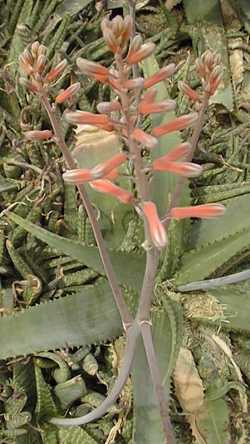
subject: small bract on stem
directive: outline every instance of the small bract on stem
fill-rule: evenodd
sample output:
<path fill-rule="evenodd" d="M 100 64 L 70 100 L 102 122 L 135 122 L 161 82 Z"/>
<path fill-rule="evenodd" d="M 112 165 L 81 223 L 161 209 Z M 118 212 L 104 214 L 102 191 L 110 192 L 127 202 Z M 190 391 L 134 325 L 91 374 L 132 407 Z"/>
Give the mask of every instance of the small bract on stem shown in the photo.
<path fill-rule="evenodd" d="M 156 47 L 152 42 L 143 43 L 142 38 L 134 33 L 135 23 L 129 15 L 124 18 L 117 16 L 111 20 L 105 18 L 102 22 L 103 37 L 114 58 L 114 66 L 111 70 L 100 64 L 80 58 L 75 62 L 82 73 L 110 87 L 116 97 L 110 102 L 102 102 L 97 107 L 99 114 L 79 110 L 65 113 L 67 121 L 73 124 L 88 124 L 117 134 L 124 141 L 124 148 L 111 158 L 90 168 L 78 169 L 64 138 L 56 107 L 68 101 L 79 91 L 80 83 L 75 83 L 63 90 L 53 99 L 53 82 L 62 75 L 66 65 L 64 60 L 47 72 L 46 48 L 36 42 L 24 51 L 20 58 L 20 67 L 26 76 L 20 80 L 28 90 L 39 98 L 49 117 L 53 131 L 49 130 L 34 130 L 26 133 L 25 137 L 30 140 L 54 140 L 61 150 L 68 170 L 62 176 L 66 182 L 77 185 L 81 199 L 89 217 L 106 274 L 123 323 L 127 341 L 123 363 L 118 377 L 111 392 L 101 406 L 88 414 L 78 418 L 52 418 L 49 422 L 61 426 L 81 425 L 96 419 L 103 415 L 118 397 L 128 378 L 136 349 L 138 337 L 142 335 L 144 346 L 161 416 L 166 444 L 174 444 L 174 436 L 160 373 L 153 344 L 150 313 L 154 292 L 155 280 L 161 250 L 167 247 L 167 230 L 171 219 L 181 219 L 185 217 L 210 218 L 224 214 L 224 207 L 219 204 L 210 204 L 183 208 L 177 206 L 185 178 L 200 175 L 203 167 L 192 162 L 193 155 L 202 127 L 209 99 L 215 92 L 221 77 L 218 57 L 210 52 L 206 52 L 197 63 L 197 71 L 202 84 L 202 92 L 199 94 L 184 83 L 180 84 L 183 93 L 197 105 L 200 111 L 177 117 L 162 125 L 153 128 L 150 134 L 139 127 L 143 116 L 155 113 L 163 113 L 171 111 L 175 108 L 175 102 L 171 100 L 156 102 L 156 92 L 152 87 L 172 75 L 176 69 L 174 64 L 167 65 L 149 78 L 145 79 L 138 73 L 138 63 L 151 55 Z M 131 316 L 116 278 L 99 225 L 84 186 L 86 181 L 97 192 L 104 193 L 117 199 L 124 204 L 133 206 L 144 222 L 146 253 L 146 267 L 137 312 L 135 318 Z M 155 172 L 172 173 L 180 177 L 166 215 L 162 221 L 159 216 L 156 205 L 152 200 L 149 183 L 150 178 Z M 161 136 L 188 128 L 195 128 L 190 142 L 182 143 L 172 149 L 165 155 L 153 161 L 151 165 L 146 164 L 143 154 L 143 149 L 154 150 Z M 136 188 L 134 193 L 117 185 L 115 181 L 119 173 L 119 167 L 128 161 L 132 163 Z M 128 3 L 133 17 L 134 4 L 132 0 Z"/>

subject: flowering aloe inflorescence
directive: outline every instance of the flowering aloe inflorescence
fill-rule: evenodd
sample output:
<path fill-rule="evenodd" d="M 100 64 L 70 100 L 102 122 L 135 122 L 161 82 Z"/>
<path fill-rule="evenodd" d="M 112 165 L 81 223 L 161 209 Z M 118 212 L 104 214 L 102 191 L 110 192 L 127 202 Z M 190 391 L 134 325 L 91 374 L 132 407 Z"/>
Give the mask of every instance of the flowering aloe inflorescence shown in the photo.
<path fill-rule="evenodd" d="M 105 18 L 102 23 L 103 35 L 107 45 L 114 55 L 115 67 L 110 69 L 100 64 L 79 57 L 76 62 L 79 69 L 84 74 L 110 86 L 116 95 L 116 99 L 109 102 L 99 103 L 97 107 L 99 114 L 79 110 L 66 113 L 66 119 L 73 124 L 88 124 L 109 131 L 115 131 L 124 141 L 124 150 L 105 162 L 99 164 L 90 169 L 81 169 L 69 170 L 62 176 L 66 182 L 80 184 L 87 182 L 97 191 L 111 195 L 124 203 L 131 204 L 140 209 L 139 213 L 144 215 L 148 225 L 152 243 L 160 249 L 166 244 L 166 236 L 158 242 L 155 227 L 157 209 L 154 207 L 154 217 L 150 216 L 151 212 L 145 213 L 144 199 L 139 190 L 137 196 L 133 196 L 131 192 L 122 189 L 113 183 L 117 175 L 117 169 L 128 160 L 134 162 L 136 157 L 141 156 L 141 148 L 152 150 L 157 146 L 158 140 L 161 136 L 173 132 L 183 130 L 196 124 L 198 116 L 195 112 L 178 117 L 160 126 L 154 127 L 150 133 L 144 131 L 138 126 L 142 117 L 154 113 L 163 113 L 171 111 L 175 108 L 175 103 L 172 99 L 156 103 L 156 90 L 151 88 L 158 83 L 169 78 L 176 70 L 176 66 L 172 63 L 162 68 L 158 72 L 146 79 L 142 77 L 133 78 L 132 73 L 133 66 L 152 54 L 155 48 L 153 43 L 144 43 L 139 35 L 132 37 L 132 20 L 128 15 L 123 19 L 119 15 L 112 20 Z M 65 59 L 46 74 L 46 48 L 35 41 L 30 49 L 26 49 L 19 59 L 21 68 L 29 78 L 21 80 L 32 93 L 41 94 L 50 89 L 51 85 L 64 71 L 66 64 Z M 175 147 L 164 156 L 153 161 L 150 168 L 152 172 L 157 171 L 167 172 L 186 177 L 195 177 L 202 173 L 202 167 L 186 159 L 190 157 L 191 147 L 187 142 Z M 203 86 L 203 94 L 213 95 L 221 79 L 221 74 L 218 57 L 208 51 L 197 61 L 197 71 Z M 168 216 L 175 218 L 192 217 L 209 217 L 207 213 L 216 216 L 222 214 L 222 206 L 215 205 L 206 211 L 206 207 L 202 206 L 184 211 L 172 209 Z M 55 101 L 58 105 L 68 100 L 81 88 L 78 82 L 71 85 L 56 96 Z M 47 140 L 53 136 L 52 132 L 46 130 L 42 131 L 30 131 L 26 133 L 26 138 L 33 140 Z M 203 97 L 182 81 L 180 85 L 183 92 L 192 100 L 198 103 Z M 144 168 L 144 161 L 141 157 L 141 167 Z M 157 227 L 162 223 L 159 219 Z"/>
<path fill-rule="evenodd" d="M 123 149 L 111 158 L 90 168 L 78 169 L 63 137 L 59 121 L 54 108 L 65 102 L 71 103 L 72 98 L 79 90 L 80 86 L 78 82 L 61 91 L 54 97 L 52 107 L 50 102 L 54 84 L 64 72 L 67 63 L 64 59 L 54 68 L 47 70 L 46 48 L 35 41 L 20 57 L 20 67 L 26 76 L 20 80 L 32 94 L 36 94 L 40 99 L 49 116 L 53 130 L 37 130 L 25 132 L 25 137 L 29 140 L 47 140 L 54 139 L 63 153 L 68 169 L 63 175 L 64 181 L 77 185 L 81 198 L 91 222 L 106 274 L 121 316 L 127 338 L 127 346 L 124 359 L 123 367 L 110 395 L 95 411 L 82 417 L 72 419 L 54 418 L 50 421 L 58 425 L 80 425 L 98 418 L 105 413 L 119 395 L 130 372 L 136 347 L 138 336 L 142 335 L 153 382 L 156 390 L 166 439 L 169 444 L 174 442 L 173 434 L 152 340 L 150 326 L 150 310 L 159 258 L 159 251 L 167 245 L 166 221 L 188 217 L 211 218 L 224 214 L 224 207 L 220 204 L 212 204 L 187 207 L 178 207 L 178 182 L 176 188 L 176 192 L 165 217 L 161 220 L 158 214 L 156 205 L 152 200 L 150 192 L 150 179 L 154 172 L 170 173 L 180 176 L 179 189 L 183 178 L 201 175 L 202 167 L 192 162 L 192 157 L 202 126 L 203 115 L 210 97 L 214 94 L 221 80 L 221 73 L 218 57 L 208 50 L 197 62 L 196 69 L 202 85 L 202 91 L 198 93 L 185 83 L 181 82 L 180 87 L 184 94 L 195 103 L 199 112 L 192 112 L 152 128 L 151 132 L 144 131 L 140 126 L 143 117 L 155 113 L 164 113 L 174 110 L 176 103 L 172 100 L 156 101 L 156 91 L 154 85 L 169 78 L 177 70 L 174 64 L 167 65 L 146 79 L 135 75 L 137 64 L 151 55 L 156 47 L 152 42 L 143 43 L 141 37 L 133 34 L 133 23 L 130 15 L 123 18 L 118 16 L 111 20 L 105 18 L 102 22 L 103 39 L 114 56 L 114 66 L 110 69 L 98 63 L 79 58 L 75 62 L 82 73 L 108 86 L 113 90 L 115 98 L 108 102 L 102 102 L 97 105 L 98 114 L 79 110 L 65 112 L 66 120 L 73 124 L 88 124 L 106 131 L 116 133 L 124 143 Z M 114 197 L 123 203 L 134 206 L 140 216 L 144 218 L 147 250 L 147 263 L 136 317 L 132 318 L 117 282 L 101 231 L 84 187 L 85 182 L 97 191 Z M 186 129 L 195 126 L 194 137 L 190 142 L 181 143 L 171 149 L 164 155 L 150 162 L 142 156 L 146 148 L 150 153 L 157 146 L 159 138 L 167 134 Z M 129 161 L 133 168 L 135 188 L 134 193 L 117 185 L 115 181 L 119 175 L 119 167 Z"/>

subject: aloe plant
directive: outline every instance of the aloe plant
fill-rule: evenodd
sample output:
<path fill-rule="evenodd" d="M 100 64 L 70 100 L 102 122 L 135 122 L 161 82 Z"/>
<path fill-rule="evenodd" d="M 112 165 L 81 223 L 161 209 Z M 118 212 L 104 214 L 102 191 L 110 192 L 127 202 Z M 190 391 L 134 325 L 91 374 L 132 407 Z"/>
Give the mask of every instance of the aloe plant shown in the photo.
<path fill-rule="evenodd" d="M 70 49 L 74 33 L 74 19 L 81 5 L 53 2 L 27 1 L 22 5 L 18 1 L 9 29 L 13 36 L 9 61 L 15 61 L 14 73 L 17 69 L 17 58 L 21 52 L 21 64 L 27 76 L 21 80 L 28 93 L 19 85 L 20 94 L 5 98 L 6 111 L 18 116 L 26 98 L 35 110 L 32 122 L 37 129 L 26 128 L 21 157 L 14 160 L 5 151 L 1 168 L 0 190 L 3 196 L 4 221 L 0 226 L 0 273 L 3 278 L 0 293 L 3 315 L 0 321 L 1 342 L 0 358 L 10 363 L 1 374 L 3 425 L 0 436 L 5 442 L 90 442 L 158 442 L 190 442 L 191 434 L 200 444 L 227 443 L 235 436 L 244 444 L 248 434 L 245 422 L 239 419 L 236 427 L 230 425 L 231 406 L 228 399 L 234 402 L 235 409 L 246 414 L 246 393 L 241 372 L 249 377 L 247 300 L 248 284 L 239 283 L 223 287 L 220 276 L 229 270 L 233 272 L 249 254 L 248 235 L 248 182 L 204 186 L 205 180 L 197 179 L 192 190 L 186 180 L 173 175 L 171 171 L 198 174 L 202 168 L 191 161 L 204 121 L 210 95 L 214 86 L 202 77 L 202 65 L 219 59 L 208 52 L 197 65 L 203 88 L 191 89 L 186 81 L 180 83 L 181 100 L 191 99 L 199 112 L 190 140 L 191 152 L 176 129 L 191 123 L 197 116 L 188 114 L 185 121 L 176 119 L 166 82 L 155 83 L 157 103 L 143 87 L 174 71 L 173 64 L 160 71 L 157 60 L 151 53 L 153 46 L 150 42 L 143 44 L 138 36 L 133 37 L 129 18 L 103 21 L 104 37 L 85 49 L 94 61 L 109 54 L 105 42 L 113 53 L 119 74 L 113 75 L 106 66 L 81 59 L 77 62 L 84 79 L 86 74 L 95 77 L 79 97 L 82 122 L 86 119 L 98 124 L 89 100 L 96 87 L 95 75 L 119 100 L 98 104 L 102 119 L 99 142 L 87 138 L 85 129 L 79 126 L 75 132 L 76 149 L 68 150 L 68 123 L 58 117 L 66 100 L 78 102 L 79 83 L 67 87 L 67 62 L 58 63 L 56 51 L 69 29 Z M 45 58 L 45 48 L 36 42 L 23 52 L 28 42 L 33 40 L 33 29 L 39 33 L 54 10 L 55 16 L 52 26 L 56 31 Z M 111 34 L 122 30 L 131 31 L 128 57 L 120 54 Z M 57 144 L 62 151 L 69 170 L 64 173 L 64 179 L 78 184 L 78 191 L 52 172 L 58 160 Z M 231 87 L 224 72 L 224 85 L 214 99 L 231 110 L 232 104 Z M 130 159 L 121 166 L 116 187 L 106 183 L 106 176 L 119 160 Z M 223 212 L 222 202 L 227 210 L 223 218 L 212 221 L 182 220 L 184 216 L 204 216 Z M 130 98 L 129 113 L 139 109 L 141 128 L 134 119 L 132 129 L 128 130 L 130 116 L 126 114 L 126 94 Z M 196 25 L 197 15 L 202 8 L 192 11 L 187 0 L 184 4 L 188 20 Z M 27 168 L 43 185 L 30 184 L 20 173 Z M 119 85 L 126 75 L 125 65 L 133 70 L 126 93 Z M 224 34 L 220 32 L 219 49 L 224 63 L 228 64 L 223 45 Z M 116 340 L 123 332 L 128 343 L 118 351 Z M 230 340 L 237 341 L 242 349 L 233 357 Z M 168 114 L 154 113 L 156 106 L 172 108 Z M 131 371 L 133 387 L 133 419 L 131 415 L 132 391 L 130 382 L 124 387 Z M 243 275 L 237 273 L 227 277 L 227 282 L 239 281 Z M 193 410 L 190 406 L 198 392 L 201 401 Z M 189 429 L 185 430 L 179 419 L 181 409 Z M 111 134 L 116 145 L 105 145 L 105 137 Z M 106 112 L 107 106 L 116 106 L 116 117 Z M 48 113 L 48 118 L 37 109 L 38 100 Z M 81 115 L 72 111 L 66 119 L 74 121 Z M 86 11 L 91 11 L 92 3 L 84 0 L 82 4 Z M 99 191 L 109 191 L 108 195 L 96 194 L 94 181 Z M 93 389 L 93 381 L 102 388 L 100 393 Z M 40 5 L 44 7 L 39 20 L 36 13 Z M 89 26 L 94 35 L 101 36 L 97 28 Z M 45 29 L 43 43 L 47 44 L 49 33 Z M 89 183 L 78 183 L 84 176 L 90 178 Z M 130 14 L 134 16 L 134 3 L 129 3 Z M 23 30 L 21 25 L 26 14 L 29 18 Z M 219 71 L 215 70 L 215 84 L 220 78 Z M 107 400 L 102 396 L 105 386 L 108 390 Z M 188 157 L 177 159 L 179 150 Z M 49 159 L 52 170 L 44 170 Z M 155 149 L 153 137 L 160 139 Z M 136 157 L 128 155 L 136 147 Z M 117 134 L 108 132 L 110 124 Z M 39 76 L 35 79 L 34 70 L 40 70 Z M 53 76 L 56 81 L 48 92 Z M 53 131 L 46 129 L 50 120 Z M 16 408 L 13 400 L 21 398 Z M 16 26 L 22 33 L 13 34 Z M 121 130 L 123 121 L 128 132 Z M 138 68 L 145 78 L 138 77 Z M 216 281 L 217 288 L 209 287 Z"/>

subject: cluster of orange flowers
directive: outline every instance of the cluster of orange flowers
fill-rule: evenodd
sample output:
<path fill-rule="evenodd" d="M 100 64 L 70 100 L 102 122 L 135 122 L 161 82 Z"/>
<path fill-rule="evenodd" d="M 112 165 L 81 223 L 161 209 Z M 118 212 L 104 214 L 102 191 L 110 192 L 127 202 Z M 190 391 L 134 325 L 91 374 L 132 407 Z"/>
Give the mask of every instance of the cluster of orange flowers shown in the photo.
<path fill-rule="evenodd" d="M 141 117 L 153 113 L 162 113 L 172 111 L 175 107 L 175 103 L 172 99 L 156 103 L 156 91 L 150 88 L 168 78 L 175 72 L 176 68 L 174 64 L 169 64 L 147 79 L 141 77 L 133 78 L 131 74 L 133 66 L 151 55 L 156 47 L 153 43 L 144 43 L 139 35 L 132 38 L 132 22 L 129 16 L 123 18 L 118 16 L 111 20 L 105 18 L 102 23 L 103 35 L 107 45 L 114 55 L 115 68 L 108 68 L 100 64 L 80 58 L 75 62 L 82 73 L 110 86 L 115 93 L 117 98 L 109 102 L 99 103 L 97 107 L 99 114 L 82 111 L 70 112 L 66 113 L 66 119 L 73 124 L 89 124 L 110 131 L 116 131 L 127 145 L 127 149 L 108 160 L 90 169 L 78 169 L 67 171 L 63 176 L 65 181 L 75 184 L 79 184 L 87 182 L 97 191 L 109 194 L 127 204 L 133 204 L 140 207 L 147 221 L 152 242 L 156 247 L 161 248 L 166 245 L 166 236 L 164 227 L 158 216 L 155 204 L 151 201 L 143 202 L 138 202 L 132 193 L 116 185 L 114 181 L 118 174 L 118 168 L 136 154 L 130 151 L 131 140 L 137 148 L 139 156 L 143 147 L 153 150 L 161 136 L 193 126 L 197 122 L 198 114 L 192 113 L 178 117 L 160 126 L 154 127 L 150 134 L 139 128 L 138 123 Z M 20 59 L 20 65 L 27 77 L 22 81 L 30 91 L 36 94 L 44 94 L 65 69 L 66 64 L 64 60 L 46 74 L 46 49 L 36 41 L 30 49 L 26 49 Z M 190 143 L 181 143 L 164 156 L 159 158 L 152 163 L 152 171 L 170 172 L 185 177 L 196 177 L 202 172 L 202 167 L 186 160 L 190 158 L 191 148 Z M 207 51 L 197 63 L 197 72 L 201 80 L 204 92 L 211 96 L 216 90 L 221 79 L 221 73 L 218 57 Z M 177 219 L 188 217 L 210 218 L 218 216 L 224 213 L 224 208 L 220 203 L 181 208 L 171 208 L 169 216 Z M 79 83 L 75 83 L 66 89 L 60 92 L 55 101 L 58 105 L 70 99 L 80 88 Z M 26 133 L 26 138 L 34 140 L 46 140 L 54 136 L 51 131 L 30 131 Z M 198 102 L 202 97 L 182 81 L 181 87 L 184 93 L 193 101 Z"/>

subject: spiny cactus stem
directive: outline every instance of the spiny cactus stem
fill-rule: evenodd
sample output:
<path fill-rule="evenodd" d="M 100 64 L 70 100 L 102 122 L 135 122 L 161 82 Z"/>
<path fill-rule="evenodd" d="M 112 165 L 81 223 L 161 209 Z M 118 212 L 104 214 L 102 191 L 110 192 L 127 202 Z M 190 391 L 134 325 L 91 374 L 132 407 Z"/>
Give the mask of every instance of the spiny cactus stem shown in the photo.
<path fill-rule="evenodd" d="M 133 319 L 129 311 L 120 288 L 117 281 L 103 237 L 93 209 L 86 192 L 84 185 L 77 185 L 79 193 L 89 218 L 95 237 L 106 275 L 112 290 L 113 296 L 120 314 L 125 331 L 130 324 L 131 325 Z M 60 123 L 55 112 L 50 103 L 46 94 L 44 93 L 41 97 L 42 104 L 46 110 L 52 125 L 57 143 L 63 155 L 68 168 L 73 169 L 78 168 L 66 144 L 63 136 Z"/>
<path fill-rule="evenodd" d="M 209 104 L 209 98 L 210 96 L 206 93 L 204 93 L 203 101 L 202 101 L 197 121 L 190 141 L 191 149 L 189 156 L 187 157 L 187 161 L 191 161 L 195 152 L 200 135 L 203 127 L 205 114 Z M 186 180 L 184 177 L 180 177 L 178 181 L 174 192 L 171 197 L 171 202 L 166 214 L 163 219 L 166 231 L 168 228 L 171 220 L 168 216 L 172 208 L 178 205 L 181 196 L 182 190 Z"/>

